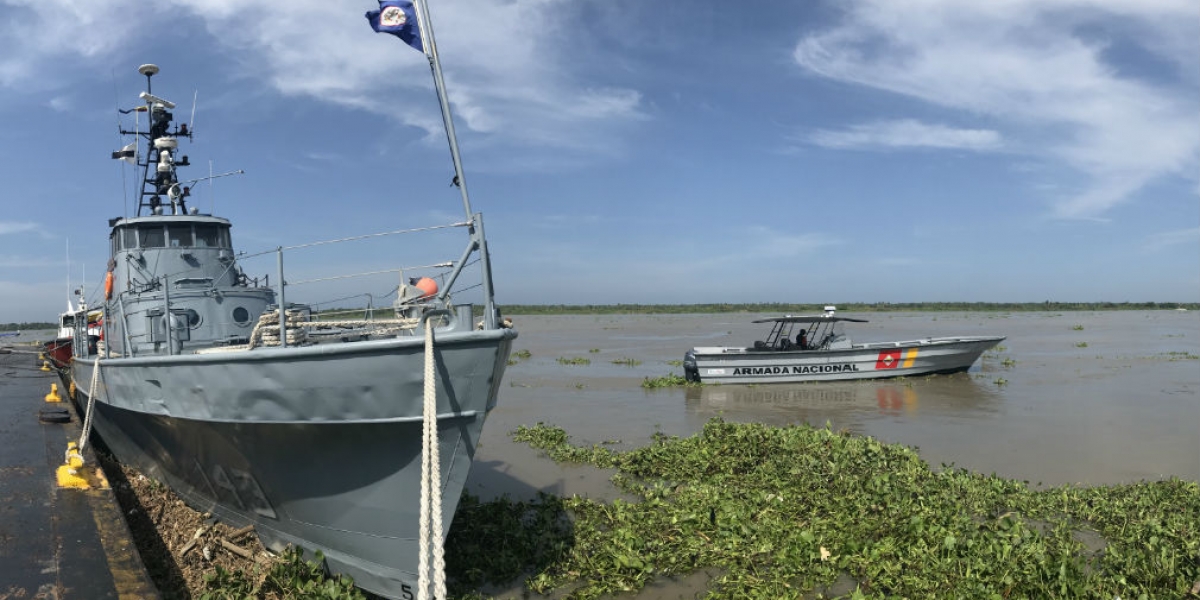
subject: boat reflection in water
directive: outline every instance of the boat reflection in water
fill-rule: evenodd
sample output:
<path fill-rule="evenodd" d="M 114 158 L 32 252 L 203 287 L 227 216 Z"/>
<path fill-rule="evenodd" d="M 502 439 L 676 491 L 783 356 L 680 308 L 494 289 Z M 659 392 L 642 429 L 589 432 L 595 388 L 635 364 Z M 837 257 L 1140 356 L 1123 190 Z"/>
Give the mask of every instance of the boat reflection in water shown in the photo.
<path fill-rule="evenodd" d="M 905 381 L 858 381 L 845 383 L 748 385 L 707 385 L 686 388 L 685 396 L 690 409 L 707 416 L 727 415 L 734 418 L 776 423 L 806 420 L 818 425 L 826 419 L 857 421 L 872 417 L 910 417 L 987 412 L 994 412 L 1000 399 L 996 392 L 980 385 L 969 376 L 955 375 Z"/>

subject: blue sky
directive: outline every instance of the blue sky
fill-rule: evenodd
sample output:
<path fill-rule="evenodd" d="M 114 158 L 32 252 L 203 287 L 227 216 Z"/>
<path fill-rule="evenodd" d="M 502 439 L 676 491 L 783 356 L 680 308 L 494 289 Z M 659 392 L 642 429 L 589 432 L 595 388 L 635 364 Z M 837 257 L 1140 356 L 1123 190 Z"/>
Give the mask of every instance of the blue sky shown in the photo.
<path fill-rule="evenodd" d="M 647 2 L 636 0 L 439 0 L 431 8 L 475 209 L 485 213 L 501 303 L 965 301 L 1200 301 L 1200 14 L 1193 0 L 869 0 L 849 2 Z M 52 320 L 66 306 L 67 278 L 95 289 L 107 259 L 107 219 L 126 213 L 133 174 L 108 157 L 120 145 L 115 108 L 130 108 L 144 85 L 136 66 L 156 62 L 155 93 L 177 102 L 176 117 L 189 115 L 196 94 L 195 139 L 182 145 L 194 165 L 185 177 L 244 168 L 246 175 L 198 186 L 191 205 L 232 219 L 239 250 L 450 222 L 462 214 L 425 58 L 393 37 L 373 33 L 362 16 L 375 2 L 220 0 L 110 1 L 0 0 L 0 164 L 5 165 L 0 234 L 0 321 Z M 302 275 L 382 264 L 423 264 L 420 250 L 378 246 L 295 263 Z"/>

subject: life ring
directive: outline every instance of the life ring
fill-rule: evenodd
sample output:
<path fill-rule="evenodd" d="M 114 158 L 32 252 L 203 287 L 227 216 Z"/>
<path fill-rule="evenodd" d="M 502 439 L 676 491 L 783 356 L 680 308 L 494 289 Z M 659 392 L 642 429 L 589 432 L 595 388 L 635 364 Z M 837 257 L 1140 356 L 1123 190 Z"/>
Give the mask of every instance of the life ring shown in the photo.
<path fill-rule="evenodd" d="M 109 270 L 106 275 L 105 282 L 105 300 L 108 301 L 112 299 L 114 281 L 113 272 Z"/>

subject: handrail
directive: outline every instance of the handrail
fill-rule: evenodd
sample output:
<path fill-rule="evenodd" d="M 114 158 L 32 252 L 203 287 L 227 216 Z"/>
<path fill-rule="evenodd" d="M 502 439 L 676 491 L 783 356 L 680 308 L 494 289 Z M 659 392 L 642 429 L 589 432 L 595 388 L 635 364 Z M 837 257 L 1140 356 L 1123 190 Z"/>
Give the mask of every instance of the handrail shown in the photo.
<path fill-rule="evenodd" d="M 327 281 L 388 273 L 402 272 L 406 270 L 432 268 L 448 268 L 453 266 L 454 262 L 441 262 L 432 264 L 404 267 L 343 275 L 295 281 L 289 281 L 287 285 L 291 286 L 309 283 Z"/>
<path fill-rule="evenodd" d="M 281 250 L 291 250 L 323 245 L 359 240 L 392 235 L 412 233 L 457 227 L 469 226 L 470 222 L 457 222 L 449 224 L 375 233 L 336 239 L 312 242 L 290 246 L 283 246 L 254 253 L 241 252 L 235 255 L 239 258 L 251 258 L 269 254 Z"/>

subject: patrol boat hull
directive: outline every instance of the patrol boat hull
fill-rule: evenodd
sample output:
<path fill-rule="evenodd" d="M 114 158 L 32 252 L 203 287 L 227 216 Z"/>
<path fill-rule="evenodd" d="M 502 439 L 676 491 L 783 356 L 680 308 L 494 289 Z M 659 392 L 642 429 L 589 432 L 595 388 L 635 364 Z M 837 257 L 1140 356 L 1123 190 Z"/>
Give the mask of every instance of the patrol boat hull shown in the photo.
<path fill-rule="evenodd" d="M 855 344 L 845 348 L 812 350 L 732 347 L 695 347 L 684 356 L 685 375 L 691 380 L 706 383 L 786 383 L 886 378 L 966 371 L 987 350 L 1006 338 L 977 336 L 931 338 L 913 341 Z"/>
<path fill-rule="evenodd" d="M 330 571 L 350 575 L 359 587 L 392 598 L 415 598 L 417 577 L 424 354 L 424 340 L 420 335 L 363 342 L 205 354 L 103 359 L 95 388 L 94 427 L 119 461 L 166 483 L 196 509 L 210 511 L 234 527 L 252 524 L 265 546 L 278 552 L 290 544 L 323 552 Z M 437 406 L 444 538 L 449 529 L 486 416 L 494 406 L 515 330 L 500 329 L 453 332 L 436 336 Z M 96 359 L 77 357 L 70 368 L 82 406 L 87 404 Z"/>

